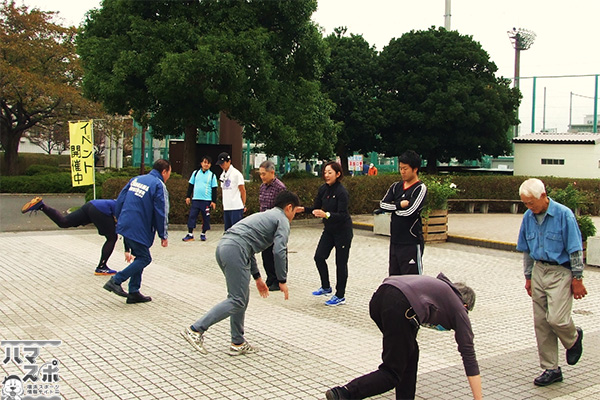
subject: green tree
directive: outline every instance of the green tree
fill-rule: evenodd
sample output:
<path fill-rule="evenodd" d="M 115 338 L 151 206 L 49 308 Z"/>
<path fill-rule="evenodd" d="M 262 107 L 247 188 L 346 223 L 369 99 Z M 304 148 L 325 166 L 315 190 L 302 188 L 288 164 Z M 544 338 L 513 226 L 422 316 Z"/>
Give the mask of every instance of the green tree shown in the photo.
<path fill-rule="evenodd" d="M 336 154 L 340 157 L 344 171 L 348 172 L 348 157 L 355 151 L 364 153 L 378 150 L 381 140 L 379 130 L 382 125 L 382 111 L 378 100 L 377 63 L 377 51 L 360 35 L 345 36 L 347 28 L 341 27 L 335 29 L 333 33 L 325 38 L 325 42 L 330 46 L 330 58 L 321 80 L 324 91 L 336 105 L 336 109 L 331 118 L 340 125 L 335 148 Z"/>
<path fill-rule="evenodd" d="M 318 79 L 327 52 L 319 32 L 309 18 L 316 9 L 316 0 L 275 1 L 265 0 L 212 1 L 208 0 L 148 2 L 128 0 L 104 0 L 100 9 L 90 12 L 78 38 L 78 48 L 86 73 L 84 80 L 85 93 L 93 99 L 101 101 L 110 112 L 123 113 L 131 109 L 135 118 L 152 126 L 158 135 L 185 133 L 183 175 L 189 174 L 195 167 L 194 157 L 197 128 L 208 127 L 210 120 L 222 111 L 245 127 L 244 136 L 260 144 L 260 148 L 268 154 L 290 154 L 302 158 L 331 155 L 335 134 L 335 126 L 329 117 L 333 106 L 321 92 Z"/>
<path fill-rule="evenodd" d="M 14 175 L 18 173 L 18 148 L 20 139 L 28 129 L 40 126 L 50 129 L 57 121 L 94 116 L 89 113 L 94 107 L 82 97 L 80 87 L 82 71 L 74 47 L 75 27 L 66 28 L 52 22 L 55 13 L 41 11 L 35 8 L 30 10 L 25 5 L 17 7 L 13 1 L 3 0 L 0 5 L 0 142 L 5 152 L 5 163 L 3 170 L 6 175 Z"/>
<path fill-rule="evenodd" d="M 388 154 L 398 154 L 407 149 L 414 149 L 427 160 L 427 170 L 435 172 L 437 161 L 448 162 L 453 156 L 460 160 L 481 158 L 484 154 L 498 156 L 510 151 L 511 145 L 507 135 L 508 128 L 517 122 L 516 112 L 521 96 L 518 89 L 511 89 L 509 80 L 495 77 L 497 68 L 481 45 L 468 36 L 440 28 L 432 28 L 426 31 L 412 31 L 397 39 L 393 39 L 380 55 L 382 76 L 381 81 L 383 106 L 387 125 L 383 132 Z"/>

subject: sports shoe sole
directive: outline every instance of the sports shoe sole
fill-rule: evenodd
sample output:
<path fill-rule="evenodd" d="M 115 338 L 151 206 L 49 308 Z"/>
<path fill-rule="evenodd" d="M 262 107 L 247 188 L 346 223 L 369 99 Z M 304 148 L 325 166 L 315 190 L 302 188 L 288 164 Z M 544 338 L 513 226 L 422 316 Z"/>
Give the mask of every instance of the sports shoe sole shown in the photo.
<path fill-rule="evenodd" d="M 255 354 L 260 350 L 256 347 L 252 346 L 251 349 L 251 350 L 240 351 L 234 350 L 230 347 L 227 353 L 228 355 L 233 357 L 242 355 Z"/>
<path fill-rule="evenodd" d="M 335 303 L 331 303 L 325 302 L 325 305 L 330 306 L 334 306 L 345 305 L 346 301 L 345 300 L 340 302 Z"/>
<path fill-rule="evenodd" d="M 94 275 L 99 276 L 108 276 L 115 275 L 116 273 L 116 271 L 110 272 L 99 272 L 95 271 Z"/>
<path fill-rule="evenodd" d="M 195 240 L 195 238 L 189 238 L 187 239 L 185 238 L 181 240 L 184 242 L 196 241 Z"/>
<path fill-rule="evenodd" d="M 204 348 L 203 344 L 199 345 L 191 338 L 189 336 L 186 331 L 187 330 L 184 330 L 180 332 L 181 336 L 198 351 L 203 354 L 208 354 L 208 351 Z"/>
<path fill-rule="evenodd" d="M 42 197 L 35 197 L 24 205 L 22 208 L 21 212 L 24 214 L 30 211 L 38 211 L 36 210 L 30 210 L 42 201 Z"/>

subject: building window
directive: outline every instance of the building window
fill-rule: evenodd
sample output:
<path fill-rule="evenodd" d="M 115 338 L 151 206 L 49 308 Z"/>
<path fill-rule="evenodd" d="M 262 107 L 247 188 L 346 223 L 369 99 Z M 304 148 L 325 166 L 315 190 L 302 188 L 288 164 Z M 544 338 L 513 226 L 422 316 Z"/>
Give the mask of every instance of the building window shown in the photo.
<path fill-rule="evenodd" d="M 541 164 L 544 165 L 564 165 L 564 159 L 547 159 L 543 158 L 542 160 L 541 158 Z"/>

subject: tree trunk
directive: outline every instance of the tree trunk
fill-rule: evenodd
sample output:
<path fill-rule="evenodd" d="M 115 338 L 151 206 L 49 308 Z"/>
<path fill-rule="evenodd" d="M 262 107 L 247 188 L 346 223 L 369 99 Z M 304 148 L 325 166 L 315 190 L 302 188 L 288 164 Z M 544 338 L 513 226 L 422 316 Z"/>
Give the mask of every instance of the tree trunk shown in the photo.
<path fill-rule="evenodd" d="M 182 176 L 186 179 L 188 179 L 196 168 L 197 163 L 196 158 L 197 126 L 186 126 L 184 130 L 185 131 L 184 140 L 183 156 L 182 165 Z"/>
<path fill-rule="evenodd" d="M 14 132 L 7 132 L 6 135 L 2 134 L 2 145 L 5 151 L 4 156 L 3 175 L 10 176 L 14 176 L 19 174 L 18 153 L 19 142 L 22 135 L 15 134 Z"/>
<path fill-rule="evenodd" d="M 429 155 L 427 158 L 427 162 L 426 171 L 431 174 L 437 174 L 438 171 L 437 166 L 437 157 L 434 155 Z"/>
<path fill-rule="evenodd" d="M 336 152 L 338 157 L 340 157 L 340 161 L 344 177 L 349 175 L 348 155 L 345 147 L 341 145 L 338 145 L 337 150 Z"/>

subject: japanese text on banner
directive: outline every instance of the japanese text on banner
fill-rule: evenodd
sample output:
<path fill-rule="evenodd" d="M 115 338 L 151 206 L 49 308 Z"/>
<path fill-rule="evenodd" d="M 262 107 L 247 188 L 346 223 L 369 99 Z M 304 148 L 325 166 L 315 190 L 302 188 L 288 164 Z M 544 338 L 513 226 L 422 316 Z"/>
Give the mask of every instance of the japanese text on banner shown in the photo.
<path fill-rule="evenodd" d="M 72 186 L 79 186 L 92 185 L 94 182 L 94 159 L 93 136 L 93 120 L 85 121 L 69 122 L 71 166 L 72 180 Z"/>

